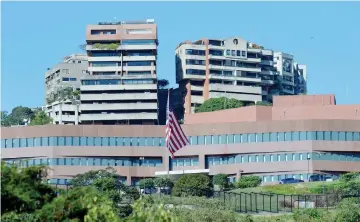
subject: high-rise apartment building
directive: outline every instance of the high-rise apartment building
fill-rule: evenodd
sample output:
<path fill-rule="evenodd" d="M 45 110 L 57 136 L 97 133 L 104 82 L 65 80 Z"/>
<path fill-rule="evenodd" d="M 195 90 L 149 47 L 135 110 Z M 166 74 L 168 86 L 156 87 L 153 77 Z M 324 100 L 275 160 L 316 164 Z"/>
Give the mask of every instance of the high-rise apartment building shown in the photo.
<path fill-rule="evenodd" d="M 70 86 L 77 90 L 80 89 L 80 78 L 87 74 L 88 65 L 87 58 L 87 54 L 74 54 L 65 57 L 62 62 L 59 63 L 52 68 L 48 68 L 45 74 L 45 104 L 49 104 L 46 100 L 50 93 L 54 93 L 58 88 Z"/>
<path fill-rule="evenodd" d="M 294 60 L 292 55 L 265 49 L 261 46 L 247 41 L 239 37 L 234 37 L 226 39 L 203 39 L 193 42 L 187 41 L 179 45 L 176 49 L 176 80 L 179 85 L 180 89 L 186 93 L 184 105 L 185 109 L 185 113 L 192 113 L 196 106 L 211 98 L 224 97 L 237 99 L 247 103 L 261 101 L 272 101 L 272 95 L 294 95 L 306 92 L 306 66 L 297 64 Z"/>
<path fill-rule="evenodd" d="M 89 66 L 88 68 L 89 74 L 81 79 L 81 104 L 80 106 L 81 112 L 80 120 L 82 124 L 157 124 L 158 120 L 157 72 L 156 74 L 157 49 L 158 42 L 157 37 L 157 26 L 152 18 L 144 21 L 102 22 L 95 25 L 88 25 L 86 29 L 86 49 L 88 57 Z"/>

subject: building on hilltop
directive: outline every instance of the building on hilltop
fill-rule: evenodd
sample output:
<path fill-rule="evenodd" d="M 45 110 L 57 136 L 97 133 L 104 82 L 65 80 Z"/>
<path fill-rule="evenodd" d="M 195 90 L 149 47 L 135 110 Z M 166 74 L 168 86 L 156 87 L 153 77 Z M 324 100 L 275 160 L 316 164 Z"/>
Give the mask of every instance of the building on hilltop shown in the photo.
<path fill-rule="evenodd" d="M 157 26 L 152 18 L 144 21 L 125 21 L 113 23 L 101 22 L 96 25 L 88 25 L 86 29 L 86 49 L 88 57 L 89 67 L 88 66 L 89 75 L 83 77 L 81 81 L 81 106 L 80 104 L 81 113 L 80 120 L 82 124 L 98 124 L 110 125 L 123 124 L 130 125 L 134 124 L 147 125 L 158 124 L 158 112 L 157 73 L 156 68 L 157 64 L 157 48 L 158 44 L 157 33 Z"/>
<path fill-rule="evenodd" d="M 317 95 L 315 96 L 274 96 L 272 107 L 254 106 L 205 113 L 185 114 L 185 123 L 182 127 L 185 133 L 189 137 L 190 145 L 176 152 L 174 161 L 169 158 L 169 152 L 165 146 L 165 126 L 157 125 L 130 125 L 114 126 L 96 125 L 92 126 L 82 125 L 75 126 L 57 125 L 10 127 L 1 129 L 1 144 L 2 160 L 11 163 L 20 163 L 26 166 L 45 164 L 51 168 L 48 182 L 52 184 L 65 185 L 76 175 L 92 170 L 114 167 L 125 183 L 136 185 L 141 179 L 161 175 L 179 176 L 188 173 L 203 173 L 211 176 L 221 173 L 227 174 L 230 181 L 238 180 L 242 175 L 256 175 L 261 177 L 264 184 L 278 183 L 282 179 L 291 177 L 306 180 L 313 174 L 322 174 L 328 177 L 336 177 L 345 172 L 360 172 L 360 105 L 337 105 L 333 95 Z"/>
<path fill-rule="evenodd" d="M 238 99 L 246 103 L 261 101 L 272 101 L 273 95 L 294 95 L 306 93 L 306 65 L 297 65 L 292 55 L 285 53 L 272 51 L 253 43 L 247 41 L 239 37 L 234 37 L 226 39 L 203 39 L 193 42 L 187 41 L 180 44 L 175 50 L 176 58 L 176 80 L 180 88 L 187 91 L 184 105 L 185 109 L 185 113 L 193 113 L 196 106 L 211 98 L 225 97 Z"/>

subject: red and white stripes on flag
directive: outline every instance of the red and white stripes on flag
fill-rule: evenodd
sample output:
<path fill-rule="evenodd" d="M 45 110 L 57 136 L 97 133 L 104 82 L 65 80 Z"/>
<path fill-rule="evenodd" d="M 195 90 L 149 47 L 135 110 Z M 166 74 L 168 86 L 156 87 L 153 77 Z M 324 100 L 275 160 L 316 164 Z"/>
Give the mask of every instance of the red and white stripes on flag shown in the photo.
<path fill-rule="evenodd" d="M 167 110 L 166 131 L 166 136 L 165 138 L 166 142 L 166 146 L 169 150 L 171 154 L 172 159 L 174 159 L 174 154 L 175 152 L 189 144 L 189 142 L 180 125 L 178 122 L 176 117 L 173 111 L 172 105 L 170 103 L 170 88 L 168 94 L 167 106 Z"/>

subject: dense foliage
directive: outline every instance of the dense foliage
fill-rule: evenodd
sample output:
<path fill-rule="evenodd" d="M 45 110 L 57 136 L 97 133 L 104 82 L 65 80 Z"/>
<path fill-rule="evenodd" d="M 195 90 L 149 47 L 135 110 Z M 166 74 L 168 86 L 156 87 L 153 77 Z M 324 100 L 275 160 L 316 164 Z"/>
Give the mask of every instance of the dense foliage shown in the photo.
<path fill-rule="evenodd" d="M 216 185 L 220 187 L 221 189 L 225 189 L 229 187 L 228 178 L 229 177 L 225 174 L 216 174 L 213 178 L 214 185 Z"/>
<path fill-rule="evenodd" d="M 116 174 L 116 170 L 110 167 L 100 170 L 94 170 L 75 176 L 71 183 L 72 187 L 76 188 L 77 187 L 91 186 L 102 192 L 104 194 L 108 196 L 113 203 L 114 208 L 118 209 L 118 215 L 122 217 L 128 216 L 131 212 L 130 204 L 135 200 L 139 199 L 140 195 L 138 191 L 134 187 L 130 187 L 122 183 L 118 174 Z"/>
<path fill-rule="evenodd" d="M 220 97 L 218 98 L 212 98 L 208 100 L 207 100 L 202 104 L 201 105 L 196 107 L 195 109 L 195 113 L 205 112 L 209 112 L 227 109 L 238 108 L 243 106 L 244 104 L 239 100 L 231 98 L 230 99 L 225 97 Z"/>
<path fill-rule="evenodd" d="M 36 112 L 31 109 L 27 107 L 18 106 L 14 108 L 13 108 L 10 114 L 9 113 L 5 111 L 1 111 L 1 126 L 7 127 L 9 126 L 22 125 L 26 124 L 24 120 L 28 120 L 33 118 L 35 116 Z"/>
<path fill-rule="evenodd" d="M 68 100 L 74 103 L 75 103 L 75 101 L 80 99 L 80 93 L 77 89 L 76 91 L 72 86 L 65 85 L 67 86 L 63 86 L 59 87 L 56 91 L 50 93 L 46 98 L 47 104 L 51 104 L 54 102 L 62 102 Z"/>
<path fill-rule="evenodd" d="M 208 175 L 200 174 L 185 174 L 180 177 L 175 183 L 173 188 L 172 193 L 175 196 L 206 196 L 211 195 L 213 188 L 212 190 L 212 185 L 210 179 Z"/>
<path fill-rule="evenodd" d="M 12 212 L 20 214 L 23 213 L 31 213 L 38 209 L 40 209 L 45 203 L 49 202 L 56 197 L 55 190 L 44 182 L 43 179 L 47 174 L 47 169 L 43 166 L 35 167 L 35 166 L 24 168 L 20 168 L 19 166 L 15 165 L 10 166 L 3 162 L 1 164 L 1 201 L 2 199 L 1 210 L 2 214 L 4 214 Z"/>
<path fill-rule="evenodd" d="M 332 222 L 360 222 L 359 198 L 348 198 L 342 201 L 339 206 L 328 211 L 324 209 L 308 209 L 298 210 L 293 214 L 273 216 L 253 216 L 234 213 L 234 203 L 222 201 L 225 196 L 217 198 L 196 197 L 204 195 L 203 190 L 211 190 L 211 184 L 208 176 L 201 174 L 193 174 L 183 175 L 175 184 L 174 189 L 184 188 L 182 198 L 168 195 L 140 196 L 138 191 L 121 183 L 120 178 L 112 167 L 104 170 L 91 171 L 76 176 L 72 182 L 72 187 L 67 191 L 56 190 L 45 182 L 48 170 L 45 166 L 35 166 L 24 168 L 14 165 L 8 165 L 2 162 L 1 169 L 1 197 L 2 201 L 1 210 L 1 221 L 8 222 L 45 222 L 49 221 L 58 222 L 93 222 L 98 221 L 105 222 L 109 221 L 113 222 L 174 222 L 178 221 L 207 222 L 235 222 L 290 221 L 313 222 L 317 221 Z M 357 183 L 358 179 L 356 174 L 346 174 L 337 182 L 339 187 L 349 187 L 353 182 Z M 156 186 L 171 186 L 171 181 L 167 177 L 148 179 Z M 249 177 L 244 181 L 256 181 L 256 178 Z M 224 176 L 217 176 L 220 182 Z M 124 209 L 130 211 L 124 214 Z M 196 188 L 188 190 L 186 188 Z"/>
<path fill-rule="evenodd" d="M 51 124 L 53 120 L 52 119 L 52 118 L 47 115 L 44 111 L 41 111 L 37 112 L 35 116 L 31 121 L 29 125 L 44 125 Z"/>
<path fill-rule="evenodd" d="M 241 176 L 239 180 L 236 184 L 236 187 L 239 188 L 246 188 L 257 187 L 261 184 L 262 180 L 260 177 L 251 175 L 252 176 Z"/>

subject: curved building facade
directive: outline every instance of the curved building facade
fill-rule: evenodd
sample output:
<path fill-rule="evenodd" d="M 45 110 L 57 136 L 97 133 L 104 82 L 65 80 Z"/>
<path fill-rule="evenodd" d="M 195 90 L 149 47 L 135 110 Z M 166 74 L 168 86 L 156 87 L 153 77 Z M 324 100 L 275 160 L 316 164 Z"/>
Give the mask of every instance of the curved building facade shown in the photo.
<path fill-rule="evenodd" d="M 351 171 L 360 171 L 360 116 L 347 116 L 342 119 L 301 118 L 297 116 L 288 119 L 278 120 L 235 121 L 228 112 L 222 121 L 219 114 L 226 111 L 213 112 L 213 121 L 199 122 L 202 118 L 195 118 L 198 122 L 193 124 L 189 122 L 183 126 L 184 131 L 192 144 L 177 152 L 173 161 L 169 157 L 169 153 L 165 146 L 165 126 L 134 125 L 116 126 L 94 125 L 61 125 L 31 126 L 2 128 L 1 137 L 2 159 L 11 163 L 21 162 L 25 166 L 45 164 L 50 166 L 49 183 L 60 184 L 65 184 L 76 174 L 84 173 L 90 170 L 101 169 L 111 166 L 117 170 L 123 181 L 129 184 L 137 184 L 139 180 L 164 173 L 173 174 L 180 174 L 188 172 L 204 172 L 214 175 L 220 173 L 224 173 L 229 175 L 230 180 L 235 180 L 242 175 L 260 175 L 265 183 L 275 182 L 287 177 L 294 177 L 306 180 L 309 174 L 318 173 L 336 175 Z M 250 107 L 248 117 L 257 113 L 259 108 L 266 113 L 262 108 L 274 111 L 276 107 L 274 102 L 274 107 Z M 232 115 L 246 115 L 235 108 Z M 355 110 L 358 106 L 352 106 L 348 109 Z M 295 108 L 287 107 L 288 113 Z M 206 113 L 194 115 L 210 115 Z"/>

